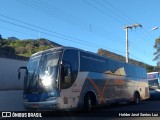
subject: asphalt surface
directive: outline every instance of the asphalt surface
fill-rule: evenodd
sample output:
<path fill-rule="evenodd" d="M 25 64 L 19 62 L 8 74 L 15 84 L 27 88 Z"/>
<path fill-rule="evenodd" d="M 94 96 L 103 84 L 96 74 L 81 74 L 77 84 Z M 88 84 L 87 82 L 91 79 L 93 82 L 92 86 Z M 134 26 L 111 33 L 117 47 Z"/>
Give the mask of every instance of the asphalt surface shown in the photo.
<path fill-rule="evenodd" d="M 151 100 L 143 101 L 138 105 L 128 104 L 125 103 L 117 105 L 111 105 L 103 107 L 98 108 L 92 111 L 88 112 L 80 110 L 81 111 L 75 111 L 69 112 L 71 111 L 59 112 L 51 112 L 45 111 L 47 112 L 42 112 L 42 118 L 4 118 L 0 118 L 1 119 L 7 120 L 8 119 L 14 119 L 20 120 L 24 119 L 35 120 L 159 120 L 160 118 L 160 99 L 149 99 Z M 131 117 L 131 115 L 135 115 L 135 117 Z"/>

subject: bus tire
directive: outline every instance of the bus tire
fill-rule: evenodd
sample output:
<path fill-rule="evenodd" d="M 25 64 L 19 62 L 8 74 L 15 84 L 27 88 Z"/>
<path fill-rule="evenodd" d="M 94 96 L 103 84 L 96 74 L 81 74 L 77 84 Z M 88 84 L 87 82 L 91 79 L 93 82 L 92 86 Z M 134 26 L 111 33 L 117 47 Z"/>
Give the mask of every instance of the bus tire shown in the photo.
<path fill-rule="evenodd" d="M 134 96 L 134 100 L 133 103 L 137 105 L 140 103 L 140 96 L 138 92 L 135 92 Z"/>
<path fill-rule="evenodd" d="M 95 93 L 89 92 L 91 93 L 86 94 L 84 100 L 84 108 L 88 111 L 94 110 L 93 109 L 96 105 L 96 98 L 94 94 Z"/>

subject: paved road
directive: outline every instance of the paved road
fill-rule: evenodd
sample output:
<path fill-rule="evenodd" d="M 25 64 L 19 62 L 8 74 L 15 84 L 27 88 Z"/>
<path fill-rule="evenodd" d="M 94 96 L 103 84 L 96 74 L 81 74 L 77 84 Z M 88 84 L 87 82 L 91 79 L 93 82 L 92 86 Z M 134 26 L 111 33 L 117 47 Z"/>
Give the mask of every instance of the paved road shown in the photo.
<path fill-rule="evenodd" d="M 123 111 L 121 112 L 126 111 L 130 112 L 137 111 L 135 112 L 139 111 L 138 112 L 148 111 L 150 112 L 155 111 L 159 112 L 158 111 L 160 112 L 160 99 L 149 99 L 151 100 L 143 101 L 138 105 L 126 104 L 121 104 L 116 106 L 114 105 L 115 106 L 111 105 L 113 106 L 108 106 L 104 108 L 100 109 L 100 111 Z"/>
<path fill-rule="evenodd" d="M 143 101 L 142 103 L 138 105 L 124 104 L 108 106 L 100 108 L 97 109 L 91 112 L 84 112 L 80 111 L 70 112 L 58 112 L 60 113 L 53 112 L 49 112 L 49 115 L 53 116 L 51 117 L 33 118 L 29 118 L 32 120 L 37 120 L 41 119 L 50 120 L 89 120 L 87 119 L 94 120 L 159 120 L 160 118 L 160 99 L 154 99 L 156 100 L 151 100 Z M 140 116 L 145 115 L 143 116 L 155 115 L 159 115 L 159 117 L 124 117 L 119 117 L 119 114 L 125 115 L 124 114 L 128 115 L 128 114 L 132 115 L 130 114 L 135 113 L 139 115 Z M 55 115 L 57 117 L 52 117 Z M 112 117 L 107 117 L 110 116 Z M 20 119 L 22 118 L 17 118 Z"/>

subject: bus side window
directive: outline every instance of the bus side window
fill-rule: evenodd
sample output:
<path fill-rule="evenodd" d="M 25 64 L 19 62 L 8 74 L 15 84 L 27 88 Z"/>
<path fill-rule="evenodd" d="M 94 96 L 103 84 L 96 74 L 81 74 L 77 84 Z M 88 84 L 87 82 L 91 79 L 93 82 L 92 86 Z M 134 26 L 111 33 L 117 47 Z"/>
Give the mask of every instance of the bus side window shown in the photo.
<path fill-rule="evenodd" d="M 63 52 L 65 53 L 64 54 L 62 60 L 62 64 L 61 79 L 62 77 L 61 87 L 62 89 L 66 89 L 70 87 L 74 82 L 76 79 L 78 72 L 78 65 L 79 67 L 78 63 L 79 65 L 78 58 L 78 51 L 76 50 L 67 50 Z"/>

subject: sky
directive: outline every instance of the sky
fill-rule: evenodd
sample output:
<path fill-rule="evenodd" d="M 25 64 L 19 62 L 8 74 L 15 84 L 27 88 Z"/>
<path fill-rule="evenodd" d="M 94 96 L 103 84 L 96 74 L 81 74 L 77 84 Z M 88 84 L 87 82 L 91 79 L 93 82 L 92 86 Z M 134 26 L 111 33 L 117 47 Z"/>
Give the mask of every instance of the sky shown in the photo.
<path fill-rule="evenodd" d="M 140 24 L 143 26 L 130 29 L 128 29 L 129 51 L 129 58 L 131 58 L 145 63 L 151 65 L 156 65 L 156 61 L 153 61 L 154 57 L 153 53 L 156 51 L 153 47 L 156 39 L 160 36 L 160 29 L 152 30 L 152 28 L 160 26 L 160 16 L 158 13 L 160 10 L 160 0 L 0 0 L 0 33 L 3 38 L 14 37 L 21 39 L 34 39 L 45 38 L 63 45 L 66 46 L 70 46 L 82 49 L 88 51 L 96 53 L 100 47 L 101 48 L 125 56 L 126 54 L 126 33 L 123 27 L 130 26 L 136 24 Z"/>

